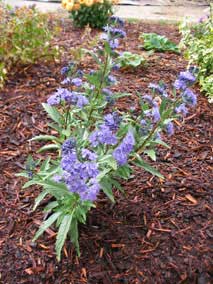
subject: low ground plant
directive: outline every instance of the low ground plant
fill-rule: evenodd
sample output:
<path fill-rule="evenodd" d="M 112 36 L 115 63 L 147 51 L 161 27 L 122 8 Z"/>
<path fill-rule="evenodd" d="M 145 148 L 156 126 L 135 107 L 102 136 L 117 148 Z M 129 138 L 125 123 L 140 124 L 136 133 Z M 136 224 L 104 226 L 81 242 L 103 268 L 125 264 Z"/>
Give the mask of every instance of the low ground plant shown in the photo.
<path fill-rule="evenodd" d="M 118 1 L 116 0 L 62 0 L 62 7 L 69 11 L 70 17 L 73 21 L 74 25 L 78 27 L 84 27 L 88 25 L 93 28 L 101 28 L 107 24 L 110 17 L 113 13 L 113 5 L 118 3 Z"/>
<path fill-rule="evenodd" d="M 179 53 L 179 49 L 177 45 L 171 41 L 166 37 L 155 33 L 142 33 L 139 38 L 142 42 L 142 48 L 149 51 L 151 50 L 156 51 L 163 52 L 168 51 L 176 53 Z"/>
<path fill-rule="evenodd" d="M 140 167 L 157 177 L 163 179 L 161 174 L 147 162 L 147 155 L 151 160 L 156 161 L 156 146 L 161 145 L 169 147 L 163 140 L 164 135 L 172 135 L 175 130 L 173 119 L 182 121 L 189 108 L 196 105 L 196 96 L 189 87 L 195 82 L 195 77 L 189 71 L 181 72 L 174 84 L 172 91 L 163 84 L 149 83 L 150 94 L 138 94 L 139 107 L 131 108 L 129 112 L 121 111 L 115 103 L 118 98 L 132 95 L 112 91 L 112 86 L 117 83 L 117 79 L 112 75 L 112 71 L 119 68 L 115 60 L 117 47 L 126 34 L 116 21 L 117 25 L 106 26 L 95 51 L 87 51 L 96 62 L 98 67 L 86 73 L 78 69 L 74 63 L 62 68 L 61 72 L 65 77 L 62 83 L 63 87 L 59 89 L 49 97 L 43 107 L 50 119 L 49 128 L 57 135 L 40 135 L 31 139 L 31 141 L 47 141 L 48 143 L 40 148 L 39 152 L 54 150 L 57 155 L 44 154 L 44 159 L 38 160 L 29 157 L 26 166 L 26 170 L 18 175 L 28 179 L 23 188 L 35 185 L 40 185 L 44 189 L 36 199 L 34 209 L 36 209 L 45 197 L 52 196 L 45 208 L 46 218 L 34 237 L 34 242 L 49 227 L 54 224 L 57 230 L 56 247 L 57 260 L 60 260 L 62 248 L 66 239 L 70 239 L 80 256 L 78 223 L 86 223 L 86 218 L 90 209 L 95 207 L 101 190 L 113 203 L 115 200 L 113 192 L 117 190 L 125 192 L 120 183 L 122 179 L 127 180 L 131 177 L 135 167 Z"/>
<path fill-rule="evenodd" d="M 126 51 L 120 54 L 117 59 L 117 63 L 123 68 L 135 68 L 139 66 L 144 65 L 146 64 L 146 60 L 145 57 L 139 54 L 134 53 Z"/>
<path fill-rule="evenodd" d="M 53 36 L 53 35 L 48 26 L 48 20 L 47 16 L 41 13 L 33 6 L 28 8 L 26 7 L 12 8 L 2 3 L 0 5 L 0 86 L 2 86 L 8 74 L 14 66 L 34 63 L 39 60 L 44 60 L 52 58 L 58 55 L 58 51 L 57 47 L 51 47 L 50 42 Z"/>
<path fill-rule="evenodd" d="M 180 31 L 182 35 L 182 39 L 180 43 L 180 47 L 184 52 L 185 57 L 189 60 L 189 67 L 192 63 L 198 67 L 198 77 L 201 88 L 207 95 L 212 102 L 213 100 L 213 4 L 210 9 L 210 14 L 202 19 L 196 24 L 192 26 L 185 20 L 180 26 Z"/>

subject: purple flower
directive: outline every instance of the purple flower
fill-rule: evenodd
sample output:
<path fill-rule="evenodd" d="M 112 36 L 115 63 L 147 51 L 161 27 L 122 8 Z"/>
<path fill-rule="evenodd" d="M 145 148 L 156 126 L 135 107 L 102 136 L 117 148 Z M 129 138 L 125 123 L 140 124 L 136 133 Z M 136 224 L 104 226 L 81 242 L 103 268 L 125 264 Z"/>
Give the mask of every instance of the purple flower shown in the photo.
<path fill-rule="evenodd" d="M 82 157 L 84 158 L 92 161 L 97 159 L 97 154 L 87 149 L 82 149 Z"/>
<path fill-rule="evenodd" d="M 196 80 L 196 79 L 191 72 L 187 71 L 183 72 L 180 72 L 178 79 L 181 80 L 185 81 L 185 82 L 193 84 Z"/>
<path fill-rule="evenodd" d="M 107 78 L 109 84 L 115 84 L 117 81 L 115 77 L 111 75 L 110 74 Z"/>
<path fill-rule="evenodd" d="M 119 44 L 119 40 L 117 39 L 113 39 L 109 41 L 109 46 L 110 44 L 111 49 L 115 49 L 118 48 Z"/>
<path fill-rule="evenodd" d="M 84 106 L 89 104 L 89 102 L 87 98 L 85 96 L 81 95 L 77 95 L 76 99 L 77 99 L 76 105 L 80 108 L 83 108 Z"/>
<path fill-rule="evenodd" d="M 61 71 L 61 75 L 64 75 L 68 73 L 69 69 L 69 68 L 70 67 L 66 66 L 62 68 Z"/>
<path fill-rule="evenodd" d="M 117 161 L 118 165 L 122 166 L 123 165 L 127 163 L 128 157 L 130 153 L 133 149 L 135 144 L 135 140 L 132 132 L 129 131 L 125 137 L 124 138 L 120 145 L 114 150 L 112 154 L 115 160 Z"/>
<path fill-rule="evenodd" d="M 83 162 L 83 163 L 79 161 L 75 152 L 67 155 L 62 158 L 61 162 L 61 166 L 64 172 L 61 179 L 57 178 L 59 180 L 63 180 L 67 187 L 70 192 L 76 193 L 80 196 L 81 200 L 89 200 L 94 201 L 96 198 L 100 190 L 100 187 L 96 179 L 99 173 L 98 166 L 95 162 Z"/>
<path fill-rule="evenodd" d="M 60 83 L 63 85 L 67 85 L 71 83 L 71 79 L 67 77 L 68 78 L 66 78 Z"/>
<path fill-rule="evenodd" d="M 72 82 L 71 80 L 72 84 L 73 84 L 77 87 L 83 86 L 82 85 L 82 79 L 78 78 L 74 78 L 73 80 L 72 78 Z"/>
<path fill-rule="evenodd" d="M 50 96 L 47 101 L 47 104 L 51 106 L 58 105 L 60 104 L 61 100 L 60 96 L 58 94 L 54 94 Z"/>
<path fill-rule="evenodd" d="M 187 88 L 187 85 L 185 81 L 183 80 L 181 80 L 177 79 L 176 81 L 175 79 L 174 85 L 175 89 L 179 90 L 183 90 Z"/>
<path fill-rule="evenodd" d="M 126 32 L 125 32 L 122 30 L 117 28 L 109 27 L 111 26 L 107 26 L 103 28 L 105 32 L 108 32 L 113 38 L 113 36 L 122 38 L 126 37 Z"/>
<path fill-rule="evenodd" d="M 77 156 L 76 152 L 72 151 L 74 152 L 70 153 L 69 154 L 64 156 L 61 161 L 61 167 L 64 171 L 71 172 L 74 170 L 74 165 L 76 164 L 77 160 Z"/>
<path fill-rule="evenodd" d="M 117 71 L 119 70 L 121 66 L 119 65 L 121 64 L 115 64 L 112 68 L 112 70 Z"/>
<path fill-rule="evenodd" d="M 163 97 L 168 97 L 168 95 L 165 90 L 166 88 L 166 86 L 164 85 L 162 85 L 151 83 L 147 86 L 150 88 L 155 92 L 160 95 L 165 96 Z"/>
<path fill-rule="evenodd" d="M 185 103 L 181 104 L 177 107 L 175 108 L 175 112 L 178 114 L 180 114 L 184 116 L 188 113 L 188 111 L 185 104 L 183 104 Z"/>
<path fill-rule="evenodd" d="M 117 112 L 113 112 L 112 114 L 108 114 L 104 116 L 104 122 L 107 127 L 109 127 L 110 130 L 115 130 L 117 129 L 119 124 L 121 120 L 121 119 Z"/>
<path fill-rule="evenodd" d="M 81 70 L 77 70 L 76 74 L 80 77 L 82 78 L 84 74 L 85 73 Z"/>
<path fill-rule="evenodd" d="M 154 106 L 156 107 L 153 107 L 152 112 L 153 121 L 154 123 L 158 122 L 161 118 L 158 106 Z"/>
<path fill-rule="evenodd" d="M 102 91 L 103 94 L 108 96 L 112 96 L 113 95 L 112 91 L 106 88 L 103 88 Z"/>
<path fill-rule="evenodd" d="M 190 106 L 194 107 L 197 103 L 197 97 L 190 89 L 186 89 L 182 95 L 183 101 L 185 103 L 189 106 Z"/>
<path fill-rule="evenodd" d="M 92 162 L 85 162 L 81 164 L 81 168 L 80 173 L 81 178 L 86 179 L 98 177 L 96 176 L 99 174 L 98 165 L 96 163 Z"/>
<path fill-rule="evenodd" d="M 110 17 L 110 20 L 113 24 L 118 25 L 122 27 L 124 26 L 124 21 L 120 18 L 115 16 L 111 16 L 113 17 Z"/>
<path fill-rule="evenodd" d="M 117 144 L 117 140 L 116 135 L 109 129 L 110 128 L 104 125 L 101 125 L 98 130 L 93 131 L 89 138 L 89 140 L 92 146 L 95 147 L 99 145 L 99 144 L 112 145 L 113 145 Z"/>
<path fill-rule="evenodd" d="M 101 188 L 100 187 L 99 183 L 95 180 L 97 179 L 91 179 L 89 184 L 87 190 L 81 193 L 81 198 L 82 200 L 86 200 L 95 201 L 97 198 L 98 193 L 99 193 Z"/>
<path fill-rule="evenodd" d="M 48 98 L 47 103 L 48 104 L 52 106 L 53 105 L 59 105 L 62 100 L 64 100 L 64 97 L 67 92 L 70 92 L 66 89 L 62 88 L 58 88 L 56 92 Z"/>
<path fill-rule="evenodd" d="M 143 136 L 149 135 L 148 134 L 150 129 L 150 125 L 148 125 L 147 121 L 144 119 L 143 118 L 140 122 L 141 126 L 142 126 L 140 130 L 140 134 Z"/>
<path fill-rule="evenodd" d="M 188 86 L 193 84 L 196 80 L 196 79 L 192 73 L 188 71 L 184 71 L 186 72 L 180 72 L 180 73 L 177 80 L 175 81 L 174 86 L 177 90 L 185 90 Z"/>
<path fill-rule="evenodd" d="M 172 136 L 174 133 L 174 124 L 171 122 L 169 122 L 166 126 L 166 128 L 165 128 L 168 135 L 168 136 Z"/>
<path fill-rule="evenodd" d="M 148 95 L 144 95 L 142 98 L 143 100 L 151 105 L 153 105 L 153 100 L 152 96 Z"/>
<path fill-rule="evenodd" d="M 76 140 L 75 139 L 71 137 L 71 138 L 68 139 L 63 142 L 65 143 L 63 143 L 61 148 L 62 152 L 62 156 L 68 155 L 74 152 L 75 152 L 76 142 Z"/>

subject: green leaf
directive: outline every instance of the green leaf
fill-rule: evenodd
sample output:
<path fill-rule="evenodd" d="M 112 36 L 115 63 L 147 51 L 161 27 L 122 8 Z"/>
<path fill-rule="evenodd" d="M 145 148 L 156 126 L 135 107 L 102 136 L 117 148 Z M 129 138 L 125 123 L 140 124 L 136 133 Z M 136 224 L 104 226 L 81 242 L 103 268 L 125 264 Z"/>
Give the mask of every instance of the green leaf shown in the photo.
<path fill-rule="evenodd" d="M 56 150 L 60 149 L 60 146 L 56 144 L 50 144 L 46 145 L 40 148 L 37 152 L 39 153 L 45 151 Z"/>
<path fill-rule="evenodd" d="M 134 162 L 135 165 L 143 168 L 148 172 L 155 176 L 160 177 L 158 178 L 164 179 L 164 176 L 161 174 L 154 168 L 146 162 L 143 160 L 142 159 L 136 152 L 135 154 L 136 160 Z"/>
<path fill-rule="evenodd" d="M 166 148 L 170 149 L 171 148 L 168 144 L 163 141 L 159 139 L 154 140 L 156 141 L 152 141 L 152 144 L 158 144 L 164 146 Z"/>
<path fill-rule="evenodd" d="M 124 189 L 123 188 L 117 180 L 113 179 L 111 179 L 112 185 L 123 193 L 124 193 Z"/>
<path fill-rule="evenodd" d="M 152 149 L 148 149 L 150 150 L 145 150 L 144 153 L 148 155 L 153 161 L 156 161 L 156 154 L 154 150 Z"/>
<path fill-rule="evenodd" d="M 61 251 L 66 239 L 67 235 L 69 231 L 72 220 L 73 212 L 72 214 L 64 216 L 59 228 L 58 233 L 56 238 L 56 242 L 55 247 L 57 256 L 57 260 L 60 261 L 61 257 Z"/>
<path fill-rule="evenodd" d="M 78 237 L 79 239 L 78 226 L 78 222 L 76 218 L 73 218 L 71 224 L 69 234 L 70 232 L 70 236 L 72 243 L 73 243 L 75 248 L 77 252 L 77 255 L 80 256 L 80 251 Z"/>
<path fill-rule="evenodd" d="M 29 178 L 29 177 L 28 173 L 24 172 L 21 172 L 14 175 L 17 177 L 22 177 Z"/>
<path fill-rule="evenodd" d="M 49 169 L 49 163 L 51 159 L 50 155 L 42 164 L 40 170 L 41 171 L 45 171 Z"/>
<path fill-rule="evenodd" d="M 33 179 L 31 180 L 30 180 L 24 184 L 22 188 L 24 189 L 28 187 L 33 185 L 38 184 L 39 180 Z"/>
<path fill-rule="evenodd" d="M 52 214 L 47 220 L 43 222 L 33 239 L 32 242 L 33 240 L 33 242 L 39 238 L 39 236 L 43 234 L 44 232 L 45 231 L 53 224 L 62 213 L 63 212 L 56 212 Z"/>
<path fill-rule="evenodd" d="M 49 203 L 44 209 L 45 212 L 53 211 L 51 210 L 55 208 L 59 205 L 58 201 L 53 201 Z"/>
<path fill-rule="evenodd" d="M 56 197 L 56 199 L 59 199 L 70 194 L 70 193 L 67 188 L 65 184 L 61 183 L 57 183 L 51 180 L 47 180 L 43 181 L 38 181 L 37 184 L 43 186 L 48 192 L 50 194 Z"/>
<path fill-rule="evenodd" d="M 57 109 L 56 108 L 45 103 L 42 104 L 42 105 L 45 110 L 48 114 L 52 120 L 59 124 L 61 124 L 61 116 Z"/>
<path fill-rule="evenodd" d="M 29 140 L 32 141 L 54 141 L 59 142 L 60 140 L 56 137 L 52 135 L 40 135 L 35 137 L 34 137 Z"/>
<path fill-rule="evenodd" d="M 100 181 L 100 185 L 103 191 L 112 202 L 115 203 L 115 201 L 112 190 L 112 184 L 109 178 L 106 177 L 104 178 Z"/>
<path fill-rule="evenodd" d="M 41 192 L 35 200 L 35 205 L 34 203 L 33 211 L 37 208 L 41 201 L 45 198 L 48 193 L 48 192 L 44 190 L 44 191 Z"/>
<path fill-rule="evenodd" d="M 127 180 L 129 179 L 131 173 L 131 169 L 128 165 L 124 165 L 124 166 L 119 167 L 117 171 L 116 170 L 116 175 L 118 175 L 118 176 Z"/>

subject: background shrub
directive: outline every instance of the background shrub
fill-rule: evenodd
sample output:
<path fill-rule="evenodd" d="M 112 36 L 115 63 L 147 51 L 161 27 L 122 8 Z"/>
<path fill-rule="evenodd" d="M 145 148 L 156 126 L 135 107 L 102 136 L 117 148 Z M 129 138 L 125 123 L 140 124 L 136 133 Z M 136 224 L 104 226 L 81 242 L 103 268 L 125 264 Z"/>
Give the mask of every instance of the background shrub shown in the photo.
<path fill-rule="evenodd" d="M 10 71 L 13 66 L 20 64 L 29 64 L 34 63 L 42 58 L 45 59 L 51 58 L 57 55 L 57 48 L 50 47 L 50 41 L 52 38 L 52 33 L 48 27 L 48 20 L 47 15 L 40 13 L 34 6 L 28 7 L 22 7 L 13 9 L 1 3 L 0 6 L 0 76 L 0 86 L 2 86 L 8 72 Z"/>
<path fill-rule="evenodd" d="M 101 28 L 106 25 L 109 19 L 109 18 L 113 13 L 113 4 L 118 1 L 104 0 L 76 0 L 78 1 L 63 0 L 62 2 L 62 6 L 70 12 L 70 17 L 73 21 L 75 26 L 79 27 L 83 27 L 87 25 L 88 25 L 93 28 Z"/>
<path fill-rule="evenodd" d="M 210 11 L 210 15 L 205 18 L 200 20 L 200 22 L 192 26 L 190 26 L 185 20 L 180 26 L 180 31 L 182 35 L 182 39 L 180 45 L 184 52 L 185 57 L 189 60 L 189 64 L 195 64 L 198 68 L 198 77 L 200 85 L 202 90 L 206 93 L 210 100 L 213 100 L 213 6 L 211 6 Z"/>

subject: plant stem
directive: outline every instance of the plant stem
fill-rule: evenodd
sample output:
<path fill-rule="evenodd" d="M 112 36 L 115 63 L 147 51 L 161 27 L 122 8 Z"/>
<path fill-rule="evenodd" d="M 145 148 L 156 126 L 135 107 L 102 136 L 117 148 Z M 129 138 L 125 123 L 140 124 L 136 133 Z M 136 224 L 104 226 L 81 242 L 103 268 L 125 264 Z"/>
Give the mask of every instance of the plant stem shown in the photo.
<path fill-rule="evenodd" d="M 100 84 L 96 94 L 94 98 L 94 101 L 96 101 L 99 96 L 101 92 L 105 77 L 107 69 L 109 57 L 109 56 L 107 53 L 104 65 L 104 67 L 102 75 L 100 82 Z M 94 110 L 94 109 L 92 106 L 90 112 L 88 116 L 88 121 L 90 121 L 92 114 Z"/>

